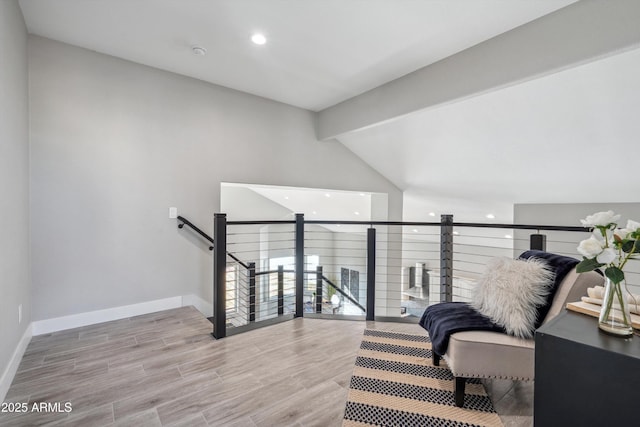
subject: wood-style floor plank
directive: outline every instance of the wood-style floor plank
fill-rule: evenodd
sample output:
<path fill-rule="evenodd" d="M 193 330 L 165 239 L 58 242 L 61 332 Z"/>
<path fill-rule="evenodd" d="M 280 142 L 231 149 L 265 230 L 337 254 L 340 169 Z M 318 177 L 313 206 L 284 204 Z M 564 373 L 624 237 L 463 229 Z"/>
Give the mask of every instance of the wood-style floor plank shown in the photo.
<path fill-rule="evenodd" d="M 301 318 L 218 340 L 211 338 L 211 323 L 192 306 L 33 337 L 5 400 L 17 403 L 71 403 L 72 412 L 0 414 L 0 426 L 42 425 L 47 426 L 191 426 L 340 426 L 352 369 L 365 327 L 422 334 L 423 330 L 414 324 L 383 323 Z"/>

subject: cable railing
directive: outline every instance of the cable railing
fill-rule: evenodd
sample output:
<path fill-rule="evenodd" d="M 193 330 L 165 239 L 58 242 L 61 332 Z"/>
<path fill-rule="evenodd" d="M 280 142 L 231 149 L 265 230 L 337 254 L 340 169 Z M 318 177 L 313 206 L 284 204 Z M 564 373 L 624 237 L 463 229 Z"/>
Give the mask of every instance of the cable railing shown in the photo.
<path fill-rule="evenodd" d="M 483 274 L 486 263 L 493 257 L 503 256 L 512 258 L 529 249 L 540 249 L 580 259 L 576 249 L 580 240 L 587 238 L 591 230 L 587 228 L 520 224 L 455 223 L 452 216 L 443 215 L 440 222 L 350 221 L 305 220 L 302 214 L 296 215 L 295 220 L 265 221 L 227 221 L 225 214 L 216 214 L 214 222 L 214 337 L 218 338 L 297 317 L 312 317 L 416 322 L 429 304 L 445 301 L 468 301 L 478 278 Z M 627 283 L 633 292 L 640 283 L 640 262 L 630 263 L 626 272 Z"/>

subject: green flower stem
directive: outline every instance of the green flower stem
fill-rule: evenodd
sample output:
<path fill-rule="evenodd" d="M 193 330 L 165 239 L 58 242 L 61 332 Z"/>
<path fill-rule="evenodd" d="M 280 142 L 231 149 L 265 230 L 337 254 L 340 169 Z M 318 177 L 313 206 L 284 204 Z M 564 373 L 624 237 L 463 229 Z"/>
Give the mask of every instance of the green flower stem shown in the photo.
<path fill-rule="evenodd" d="M 617 297 L 620 307 L 622 313 L 623 323 L 630 325 L 630 321 L 627 317 L 626 312 L 624 309 L 624 298 L 620 284 L 612 281 L 613 290 L 610 289 L 608 294 L 605 296 L 608 296 L 607 300 L 607 304 L 605 308 L 604 320 L 608 319 L 614 302 L 614 297 Z M 609 295 L 612 291 L 614 295 Z"/>
<path fill-rule="evenodd" d="M 622 262 L 619 267 L 620 270 L 624 270 L 623 269 L 628 260 L 631 258 L 632 254 L 634 254 L 636 248 L 635 243 L 629 253 L 625 256 Z"/>
<path fill-rule="evenodd" d="M 626 301 L 624 301 L 625 297 L 623 294 L 622 289 L 619 283 L 615 285 L 616 292 L 618 296 L 618 301 L 619 301 L 623 319 L 623 323 L 626 324 L 630 324 L 629 319 L 627 319 L 626 310 L 624 310 L 624 303 L 625 305 Z"/>

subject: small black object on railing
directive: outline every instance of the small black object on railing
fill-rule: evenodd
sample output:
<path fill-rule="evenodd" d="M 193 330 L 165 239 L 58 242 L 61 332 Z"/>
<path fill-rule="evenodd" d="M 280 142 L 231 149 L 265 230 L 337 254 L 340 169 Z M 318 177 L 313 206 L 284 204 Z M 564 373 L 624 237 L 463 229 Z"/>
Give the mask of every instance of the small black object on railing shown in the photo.
<path fill-rule="evenodd" d="M 535 250 L 547 251 L 546 250 L 546 235 L 537 233 L 539 234 L 531 234 L 530 237 L 530 249 Z"/>

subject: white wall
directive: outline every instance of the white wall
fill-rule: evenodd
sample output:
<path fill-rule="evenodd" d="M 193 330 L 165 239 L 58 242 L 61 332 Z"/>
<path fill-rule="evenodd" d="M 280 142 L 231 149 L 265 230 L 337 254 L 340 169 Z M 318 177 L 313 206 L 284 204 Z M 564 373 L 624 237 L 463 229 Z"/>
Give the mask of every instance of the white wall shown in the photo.
<path fill-rule="evenodd" d="M 0 235 L 0 401 L 3 400 L 6 390 L 16 368 L 21 353 L 14 357 L 14 353 L 23 345 L 28 344 L 28 336 L 24 344 L 21 339 L 28 329 L 31 319 L 30 261 L 29 250 L 29 145 L 28 112 L 27 47 L 27 32 L 17 0 L 0 1 L 0 55 L 2 62 L 0 69 L 0 221 L 2 228 Z M 21 303 L 23 310 L 22 322 L 18 323 L 18 307 Z"/>
<path fill-rule="evenodd" d="M 212 214 L 220 209 L 220 182 L 239 182 L 380 192 L 389 193 L 390 219 L 402 218 L 402 193 L 339 143 L 323 143 L 315 139 L 313 117 L 311 112 L 42 38 L 29 37 L 32 156 L 32 203 L 34 319 L 42 319 L 192 293 L 211 300 L 211 257 L 206 245 L 197 245 L 185 230 L 177 230 L 176 221 L 168 219 L 168 206 L 176 206 L 181 213 L 212 234 Z"/>

